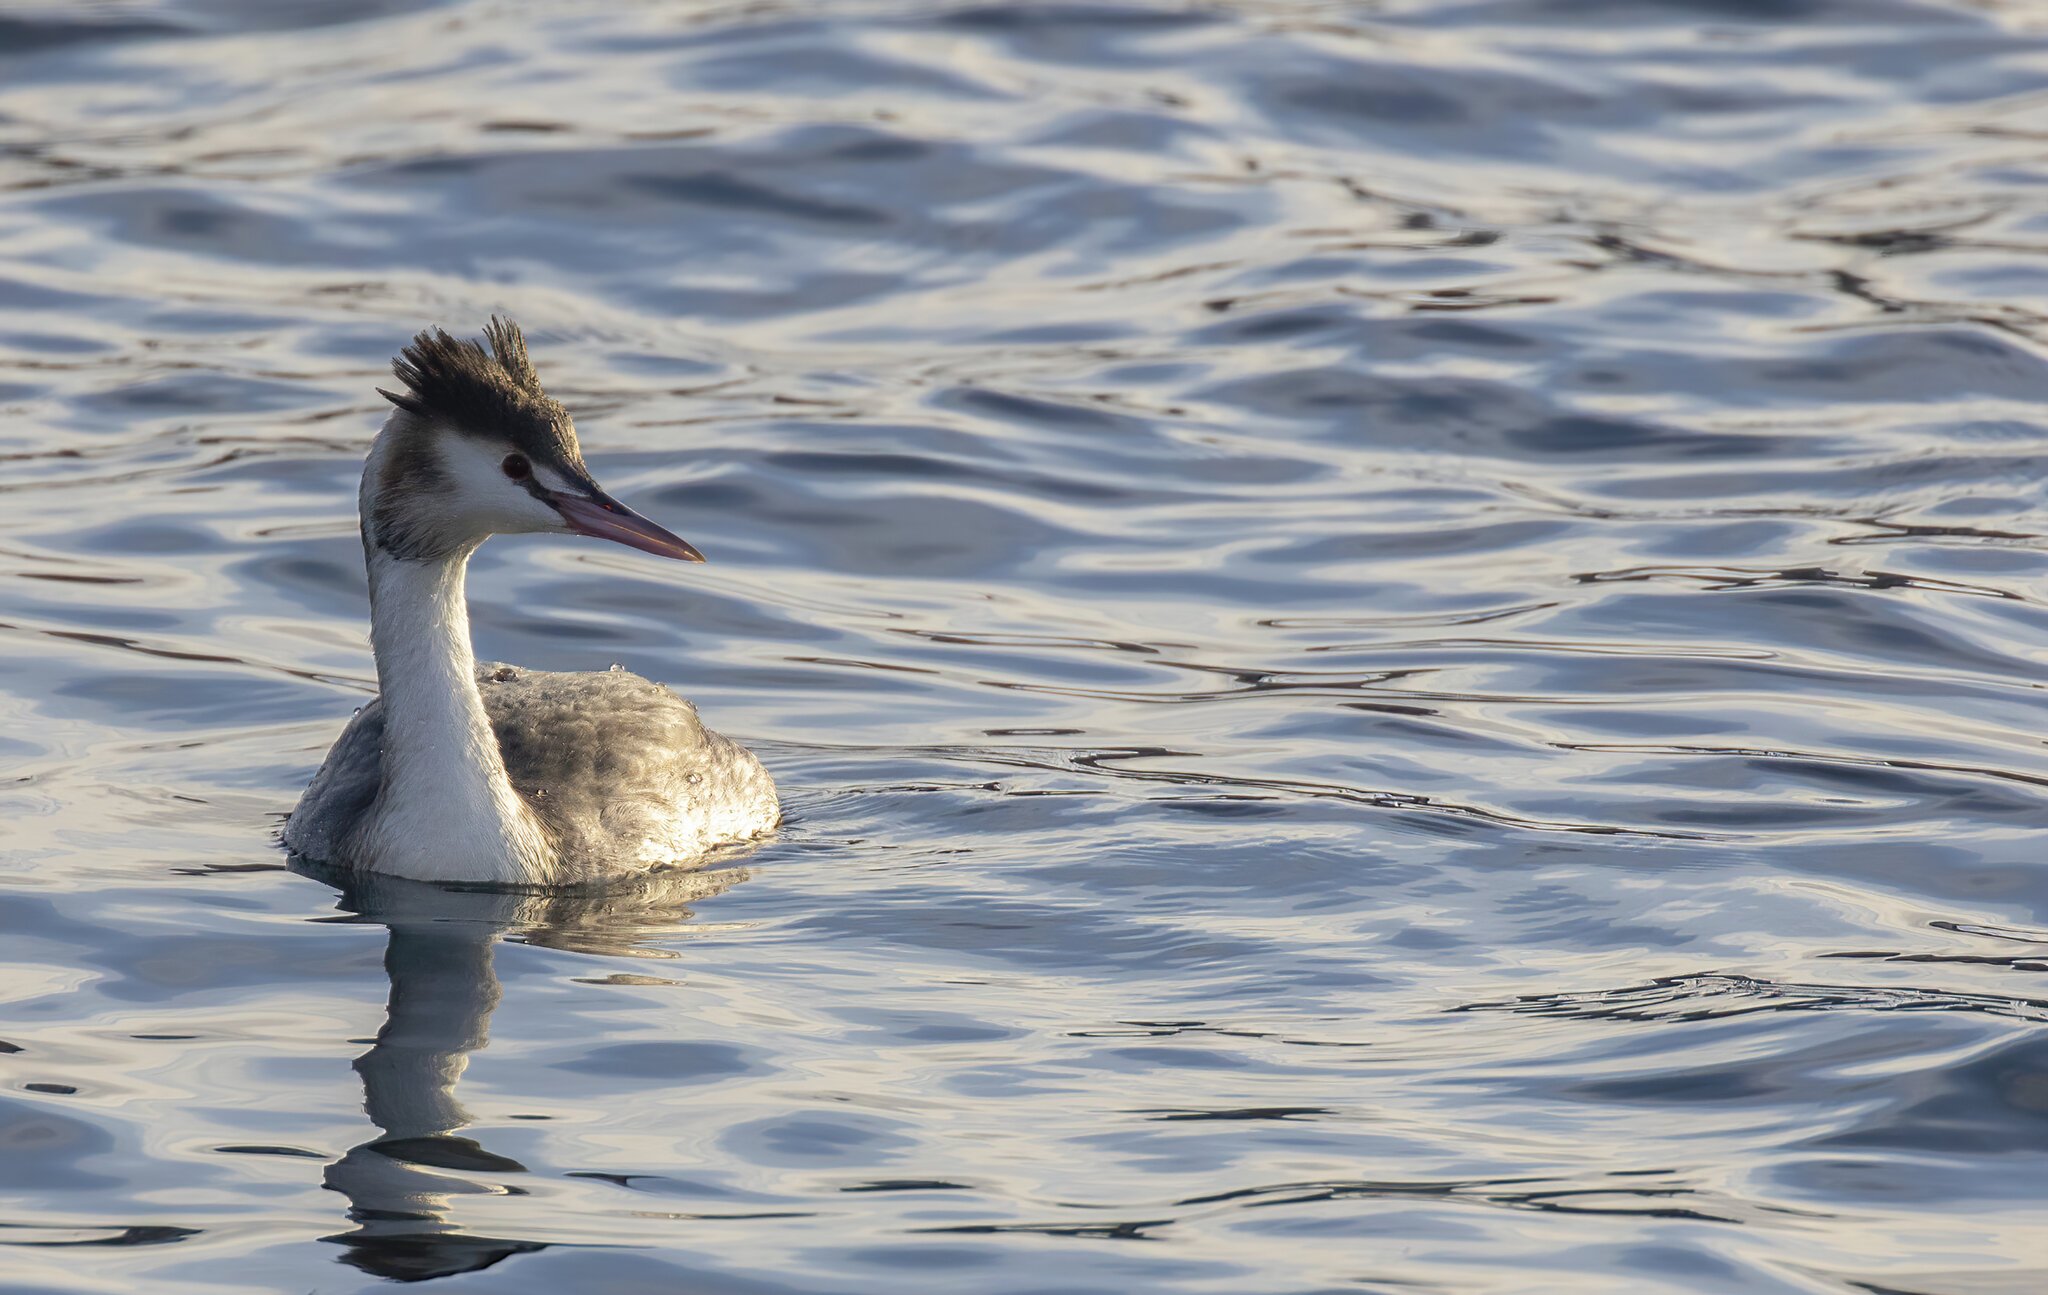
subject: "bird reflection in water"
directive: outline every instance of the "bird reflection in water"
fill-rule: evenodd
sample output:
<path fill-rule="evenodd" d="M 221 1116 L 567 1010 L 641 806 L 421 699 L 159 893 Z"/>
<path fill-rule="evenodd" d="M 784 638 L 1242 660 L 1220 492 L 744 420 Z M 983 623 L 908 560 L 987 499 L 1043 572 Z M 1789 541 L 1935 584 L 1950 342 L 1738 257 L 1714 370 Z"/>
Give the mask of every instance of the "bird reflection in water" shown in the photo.
<path fill-rule="evenodd" d="M 691 919 L 689 904 L 718 894 L 747 875 L 731 866 L 656 874 L 599 892 L 528 892 L 459 888 L 359 872 L 339 872 L 294 859 L 294 869 L 338 887 L 345 921 L 381 924 L 390 931 L 384 961 L 390 987 L 386 1018 L 370 1049 L 353 1062 L 363 1084 L 366 1114 L 380 1132 L 326 1167 L 323 1185 L 347 1197 L 353 1230 L 323 1238 L 344 1247 L 343 1261 L 380 1278 L 417 1281 L 481 1270 L 514 1255 L 545 1249 L 547 1242 L 468 1233 L 453 1216 L 462 1196 L 525 1194 L 520 1187 L 492 1180 L 527 1172 L 526 1166 L 461 1134 L 471 1121 L 455 1092 L 472 1054 L 488 1044 L 490 1018 L 503 992 L 494 968 L 494 949 L 500 938 L 601 955 L 641 954 L 644 941 Z"/>

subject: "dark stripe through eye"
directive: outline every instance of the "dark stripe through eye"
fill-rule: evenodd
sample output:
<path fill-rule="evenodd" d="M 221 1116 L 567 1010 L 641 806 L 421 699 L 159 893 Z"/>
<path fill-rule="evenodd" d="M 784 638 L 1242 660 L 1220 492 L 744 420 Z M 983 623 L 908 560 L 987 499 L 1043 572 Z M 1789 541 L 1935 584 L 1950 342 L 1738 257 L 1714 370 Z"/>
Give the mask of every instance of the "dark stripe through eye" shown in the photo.
<path fill-rule="evenodd" d="M 517 481 L 526 480 L 531 474 L 530 464 L 525 456 L 517 453 L 507 455 L 502 461 L 501 469 L 508 478 Z"/>

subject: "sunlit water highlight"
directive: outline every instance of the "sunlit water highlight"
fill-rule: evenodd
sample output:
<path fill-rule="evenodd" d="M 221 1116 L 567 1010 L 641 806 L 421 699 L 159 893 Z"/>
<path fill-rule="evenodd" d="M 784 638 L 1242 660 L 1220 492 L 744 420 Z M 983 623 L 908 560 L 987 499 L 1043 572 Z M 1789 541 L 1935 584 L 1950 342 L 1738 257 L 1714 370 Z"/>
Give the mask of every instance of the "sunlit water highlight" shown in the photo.
<path fill-rule="evenodd" d="M 995 7 L 170 1 L 0 11 L 0 1290 L 349 1292 L 395 1277 L 494 1291 L 2034 1292 L 2048 1286 L 2048 897 L 2041 333 L 2048 317 L 2048 29 L 2026 4 L 1765 2 Z M 585 903 L 344 886 L 286 870 L 269 837 L 344 719 L 372 690 L 352 492 L 390 354 L 425 322 L 470 331 L 495 309 L 518 315 L 606 484 L 710 553 L 691 570 L 571 541 L 494 541 L 471 580 L 479 654 L 546 669 L 626 667 L 672 683 L 771 764 L 792 815 L 777 841 L 704 875 Z"/>

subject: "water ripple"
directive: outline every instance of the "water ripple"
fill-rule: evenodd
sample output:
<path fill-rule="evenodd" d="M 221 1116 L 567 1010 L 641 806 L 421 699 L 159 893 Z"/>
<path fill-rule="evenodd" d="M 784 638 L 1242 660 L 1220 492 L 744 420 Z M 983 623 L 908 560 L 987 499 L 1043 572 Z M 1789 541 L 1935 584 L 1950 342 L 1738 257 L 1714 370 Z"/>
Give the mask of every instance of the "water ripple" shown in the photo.
<path fill-rule="evenodd" d="M 2048 391 L 2047 37 L 2024 6 L 1911 1 L 955 3 L 915 0 L 552 8 L 522 0 L 111 0 L 12 7 L 0 21 L 0 926 L 0 1244 L 22 1289 L 188 1291 L 470 1277 L 499 1289 L 931 1290 L 2030 1291 L 2038 1287 L 2044 873 L 2042 398 Z M 495 541 L 473 564 L 479 650 L 539 668 L 627 667 L 674 683 L 775 767 L 791 821 L 758 853 L 604 900 L 461 894 L 285 871 L 270 836 L 335 731 L 373 686 L 352 495 L 392 349 L 426 322 L 516 315 L 607 487 L 702 543 L 712 563 L 685 571 L 565 542 Z"/>

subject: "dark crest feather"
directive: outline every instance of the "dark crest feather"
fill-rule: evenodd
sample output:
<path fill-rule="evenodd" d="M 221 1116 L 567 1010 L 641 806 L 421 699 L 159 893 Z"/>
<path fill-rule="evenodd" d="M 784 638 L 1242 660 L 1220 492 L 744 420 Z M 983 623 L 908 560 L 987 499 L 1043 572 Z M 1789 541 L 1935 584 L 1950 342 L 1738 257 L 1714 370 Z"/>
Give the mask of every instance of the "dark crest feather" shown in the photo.
<path fill-rule="evenodd" d="M 537 397 L 544 396 L 538 376 L 530 360 L 522 331 L 514 321 L 494 315 L 484 332 L 499 365 L 520 385 Z"/>
<path fill-rule="evenodd" d="M 380 387 L 376 389 L 378 394 L 397 407 L 415 415 L 425 415 L 426 409 L 412 396 L 395 392 Z"/>
<path fill-rule="evenodd" d="M 515 322 L 494 316 L 485 331 L 491 350 L 472 340 L 455 338 L 439 327 L 421 331 L 393 362 L 393 371 L 409 390 L 407 394 L 382 392 L 398 408 L 467 431 L 489 434 L 515 434 L 523 427 L 567 422 L 559 406 L 545 395 L 528 354 L 523 336 Z"/>

